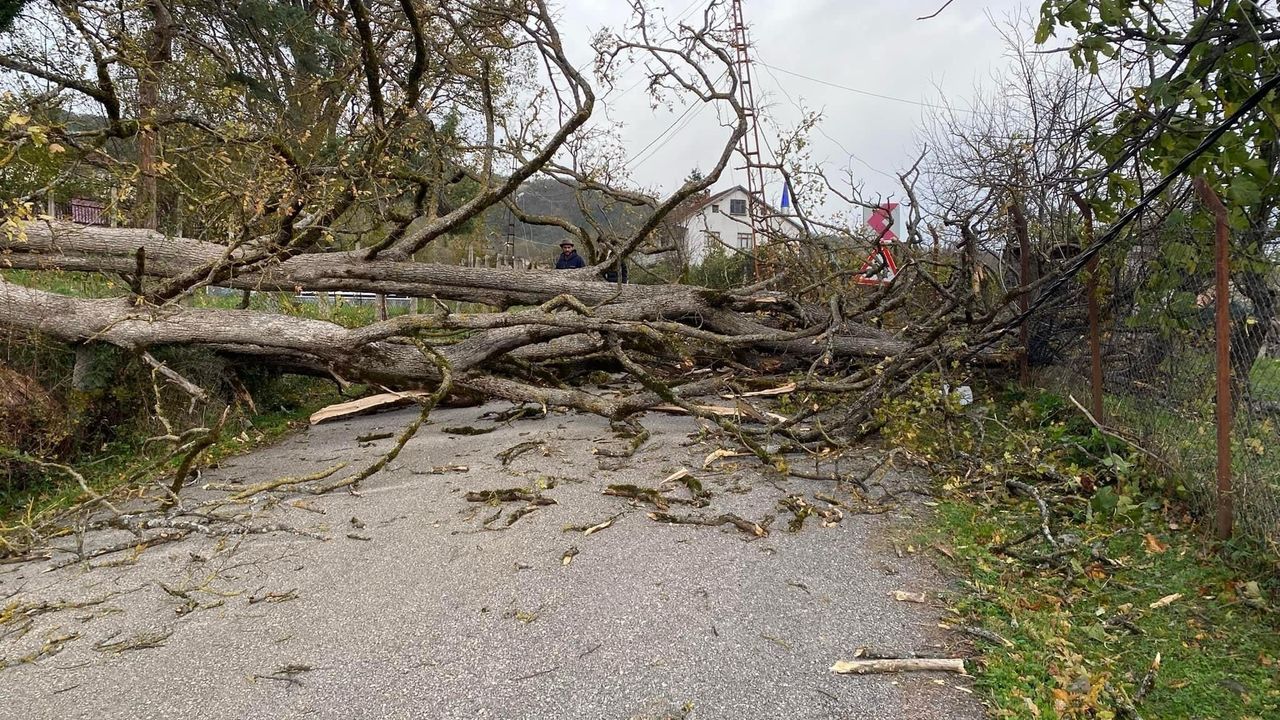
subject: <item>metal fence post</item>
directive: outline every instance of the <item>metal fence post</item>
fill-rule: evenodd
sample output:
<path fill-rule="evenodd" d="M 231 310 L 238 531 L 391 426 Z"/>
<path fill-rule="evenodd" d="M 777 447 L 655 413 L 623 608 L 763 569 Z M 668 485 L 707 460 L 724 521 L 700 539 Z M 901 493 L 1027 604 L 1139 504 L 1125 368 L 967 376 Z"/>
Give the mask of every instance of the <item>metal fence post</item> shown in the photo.
<path fill-rule="evenodd" d="M 1216 535 L 1219 540 L 1228 540 L 1232 536 L 1233 511 L 1230 435 L 1232 427 L 1232 405 L 1230 353 L 1229 229 L 1227 211 L 1219 197 L 1201 177 L 1194 182 L 1196 190 L 1215 217 L 1215 314 L 1217 394 L 1216 398 L 1217 450 L 1217 492 Z"/>

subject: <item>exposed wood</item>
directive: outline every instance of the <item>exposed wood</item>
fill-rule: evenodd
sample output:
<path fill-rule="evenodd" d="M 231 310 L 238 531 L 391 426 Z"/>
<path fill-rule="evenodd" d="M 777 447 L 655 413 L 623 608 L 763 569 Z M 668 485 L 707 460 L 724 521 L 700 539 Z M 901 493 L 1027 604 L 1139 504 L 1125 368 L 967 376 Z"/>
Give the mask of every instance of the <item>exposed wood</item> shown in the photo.
<path fill-rule="evenodd" d="M 317 411 L 310 416 L 309 420 L 311 425 L 402 407 L 413 404 L 417 398 L 426 397 L 429 393 L 425 391 L 409 391 L 407 392 L 389 392 L 328 406 Z"/>
<path fill-rule="evenodd" d="M 839 661 L 832 665 L 830 671 L 837 674 L 867 674 L 913 672 L 950 672 L 966 674 L 963 659 L 939 658 L 902 658 L 900 659 L 864 659 Z"/>
<path fill-rule="evenodd" d="M 760 421 L 760 418 L 781 422 L 785 422 L 787 417 L 771 412 L 749 411 L 745 408 L 707 405 L 693 405 L 698 410 L 723 417 L 730 417 Z M 665 404 L 653 406 L 650 410 L 673 414 L 689 414 L 689 410 L 674 405 Z"/>

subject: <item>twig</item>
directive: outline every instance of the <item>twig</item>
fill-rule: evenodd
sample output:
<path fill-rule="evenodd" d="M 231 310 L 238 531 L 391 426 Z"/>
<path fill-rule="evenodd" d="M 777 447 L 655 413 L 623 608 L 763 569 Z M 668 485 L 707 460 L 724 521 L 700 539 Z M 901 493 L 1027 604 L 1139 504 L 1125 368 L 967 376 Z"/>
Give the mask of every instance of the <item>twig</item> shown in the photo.
<path fill-rule="evenodd" d="M 941 14 L 955 0 L 946 0 L 946 2 L 937 10 L 931 14 L 915 18 L 919 21 L 931 19 Z"/>
<path fill-rule="evenodd" d="M 1068 394 L 1068 398 L 1093 426 L 1102 434 L 1118 440 L 1135 449 L 1168 468 L 1172 466 L 1165 459 L 1141 446 L 1134 440 L 1106 427 L 1097 420 L 1088 409 L 1087 409 L 1072 396 Z"/>
<path fill-rule="evenodd" d="M 1008 487 L 1023 493 L 1033 498 L 1037 505 L 1040 513 L 1041 519 L 1040 531 L 1052 548 L 1058 548 L 1058 541 L 1052 534 L 1050 528 L 1050 513 L 1046 503 L 1037 489 L 1030 485 L 1016 480 L 1008 479 L 1003 483 Z"/>
<path fill-rule="evenodd" d="M 170 368 L 146 351 L 141 351 L 140 356 L 142 360 L 160 374 L 192 396 L 193 400 L 197 400 L 201 402 L 208 402 L 207 393 L 197 385 Z"/>
<path fill-rule="evenodd" d="M 974 626 L 962 625 L 953 627 L 968 635 L 994 643 L 1006 647 L 1015 647 L 1014 643 L 996 632 L 983 628 Z"/>
<path fill-rule="evenodd" d="M 393 432 L 382 432 L 380 433 L 373 433 L 357 436 L 356 440 L 360 443 L 369 442 L 395 437 Z"/>
<path fill-rule="evenodd" d="M 348 464 L 343 462 L 321 471 L 307 475 L 292 477 L 284 477 L 264 482 L 241 489 L 236 493 L 227 498 L 232 501 L 246 499 L 256 494 L 276 489 L 281 487 L 325 479 L 344 467 Z M 228 489 L 226 485 L 207 485 L 205 489 Z"/>
<path fill-rule="evenodd" d="M 220 418 L 213 428 L 193 444 L 182 460 L 169 489 L 169 495 L 162 503 L 162 507 L 170 507 L 178 501 L 179 494 L 193 465 L 200 454 L 217 441 L 233 406 L 226 406 Z"/>
<path fill-rule="evenodd" d="M 305 491 L 314 494 L 321 494 L 343 487 L 352 487 L 376 473 L 397 457 L 411 438 L 415 436 L 419 429 L 426 421 L 434 409 L 444 398 L 453 386 L 452 369 L 448 361 L 435 349 L 416 339 L 415 344 L 423 355 L 435 365 L 440 373 L 440 381 L 435 391 L 428 397 L 421 401 L 420 415 L 407 425 L 397 439 L 395 445 L 376 461 L 359 472 L 335 482 L 319 485 L 302 486 Z"/>
<path fill-rule="evenodd" d="M 560 666 L 555 666 L 520 677 L 514 678 L 513 681 L 517 682 L 534 678 L 557 671 Z"/>

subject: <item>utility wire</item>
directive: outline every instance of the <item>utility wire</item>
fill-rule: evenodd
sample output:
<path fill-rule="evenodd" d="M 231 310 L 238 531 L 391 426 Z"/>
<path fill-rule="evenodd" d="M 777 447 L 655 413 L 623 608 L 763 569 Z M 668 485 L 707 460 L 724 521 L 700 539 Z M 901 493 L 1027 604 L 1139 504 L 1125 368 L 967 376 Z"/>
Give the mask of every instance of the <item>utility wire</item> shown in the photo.
<path fill-rule="evenodd" d="M 806 75 L 762 62 L 764 61 L 756 60 L 760 65 L 779 72 L 823 85 L 865 96 L 940 110 L 976 113 L 976 111 L 963 108 L 959 108 L 907 99 L 859 89 Z"/>
<path fill-rule="evenodd" d="M 633 168 L 637 167 L 656 156 L 657 152 L 681 132 L 698 117 L 705 108 L 706 104 L 696 100 L 670 127 L 656 138 L 645 148 L 628 160 L 626 164 Z M 674 133 L 668 134 L 676 124 L 686 117 L 688 118 Z M 644 159 L 636 160 L 652 147 L 654 149 Z M 695 110 L 697 110 L 691 116 L 689 112 Z"/>
<path fill-rule="evenodd" d="M 848 149 L 845 145 L 826 132 L 820 122 L 814 127 L 824 138 L 833 143 L 850 158 L 860 163 L 873 172 L 877 173 L 896 181 L 898 178 L 887 172 L 873 166 L 862 158 Z M 803 107 L 790 94 L 774 73 L 771 66 L 763 62 L 757 49 L 757 63 L 762 65 L 779 90 L 791 103 L 798 113 L 803 113 Z"/>

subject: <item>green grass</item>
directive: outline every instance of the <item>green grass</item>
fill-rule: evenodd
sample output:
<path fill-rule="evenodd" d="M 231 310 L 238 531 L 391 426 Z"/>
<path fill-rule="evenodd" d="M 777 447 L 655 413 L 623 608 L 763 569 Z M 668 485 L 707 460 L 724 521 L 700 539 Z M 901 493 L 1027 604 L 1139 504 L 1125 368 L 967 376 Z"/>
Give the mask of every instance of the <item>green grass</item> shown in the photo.
<path fill-rule="evenodd" d="M 1132 705 L 1143 718 L 1258 719 L 1280 717 L 1280 557 L 1273 548 L 1243 538 L 1228 545 L 1215 544 L 1193 513 L 1196 506 L 1180 488 L 1187 481 L 1123 443 L 1100 435 L 1074 407 L 1055 394 L 998 387 L 975 388 L 978 397 L 992 398 L 983 407 L 957 408 L 942 400 L 926 379 L 916 392 L 885 407 L 885 438 L 930 461 L 944 494 L 933 530 L 921 541 L 938 549 L 960 581 L 952 602 L 954 624 L 985 628 L 1009 640 L 1010 646 L 976 639 L 981 658 L 974 669 L 977 687 L 997 718 L 1123 718 Z M 1015 480 L 1037 488 L 1052 509 L 1052 532 L 1062 546 L 1055 548 L 1039 536 L 1040 514 L 1033 500 L 1010 493 L 1004 481 Z M 1139 699 L 1139 688 L 1158 655 L 1161 660 L 1151 691 Z M 1029 534 L 1032 538 L 1004 553 L 997 547 Z"/>
<path fill-rule="evenodd" d="M 1220 558 L 1195 526 L 1171 525 L 1160 512 L 1144 511 L 1135 523 L 1100 517 L 1071 528 L 1083 545 L 1120 564 L 1116 568 L 1101 560 L 1076 561 L 1076 580 L 1069 584 L 1060 572 L 1030 570 L 1024 562 L 992 553 L 989 548 L 1028 527 L 1035 510 L 1020 502 L 997 508 L 955 499 L 940 506 L 935 542 L 949 547 L 966 587 L 955 608 L 967 623 L 1003 634 L 1014 646 L 985 645 L 976 684 L 995 710 L 994 717 L 1097 718 L 1117 717 L 1118 697 L 1132 698 L 1158 653 L 1162 659 L 1153 688 L 1137 707 L 1146 718 L 1272 718 L 1280 716 L 1280 615 L 1273 605 L 1277 581 L 1267 568 L 1240 569 Z M 1177 594 L 1182 596 L 1154 609 L 1161 599 Z M 1115 622 L 1121 615 L 1131 620 L 1131 627 Z"/>
<path fill-rule="evenodd" d="M 206 466 L 275 441 L 288 433 L 305 425 L 309 415 L 323 406 L 343 400 L 330 383 L 308 378 L 286 376 L 273 381 L 258 393 L 257 402 L 259 413 L 250 415 L 233 415 L 228 421 L 219 439 L 202 454 L 200 466 Z M 177 457 L 156 467 L 153 457 L 163 450 L 162 446 L 143 444 L 147 434 L 131 429 L 88 455 L 64 461 L 82 474 L 93 488 L 100 492 L 110 492 L 133 486 L 142 481 L 171 475 L 178 467 Z M 40 481 L 21 488 L 0 493 L 0 523 L 13 522 L 23 517 L 53 514 L 84 499 L 82 492 L 58 473 L 45 473 Z"/>

